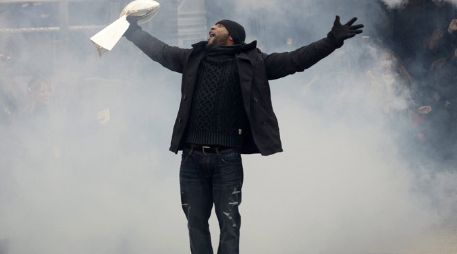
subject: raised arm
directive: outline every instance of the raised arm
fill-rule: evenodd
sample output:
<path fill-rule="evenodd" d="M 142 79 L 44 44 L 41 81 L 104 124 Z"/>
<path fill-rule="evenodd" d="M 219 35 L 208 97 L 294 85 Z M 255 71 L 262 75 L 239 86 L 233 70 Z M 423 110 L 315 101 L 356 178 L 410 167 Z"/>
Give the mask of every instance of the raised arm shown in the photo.
<path fill-rule="evenodd" d="M 336 16 L 332 30 L 328 33 L 327 37 L 293 51 L 281 53 L 265 54 L 263 56 L 266 68 L 268 79 L 277 79 L 294 73 L 303 71 L 316 63 L 330 54 L 336 49 L 342 46 L 345 40 L 354 36 L 362 32 L 363 25 L 353 25 L 357 18 L 352 19 L 344 25 L 341 25 L 339 16 Z"/>
<path fill-rule="evenodd" d="M 185 49 L 168 45 L 150 34 L 142 30 L 140 26 L 134 21 L 128 19 L 130 23 L 130 27 L 129 28 L 124 35 L 127 39 L 131 41 L 141 50 L 148 56 L 153 60 L 159 63 L 163 66 L 175 72 L 182 73 L 186 62 L 187 57 L 190 53 L 192 49 Z"/>
<path fill-rule="evenodd" d="M 267 74 L 269 80 L 278 79 L 297 72 L 301 72 L 310 67 L 333 52 L 337 48 L 335 44 L 327 38 L 325 38 L 298 49 L 290 52 L 266 54 L 264 54 L 264 60 L 266 68 Z"/>

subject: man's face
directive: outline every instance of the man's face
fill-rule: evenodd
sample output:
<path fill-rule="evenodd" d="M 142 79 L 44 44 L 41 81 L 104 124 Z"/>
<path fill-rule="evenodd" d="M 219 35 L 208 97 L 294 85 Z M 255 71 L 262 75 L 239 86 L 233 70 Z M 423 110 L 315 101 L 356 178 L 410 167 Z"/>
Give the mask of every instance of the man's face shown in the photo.
<path fill-rule="evenodd" d="M 208 42 L 209 45 L 223 45 L 221 46 L 233 44 L 233 42 L 231 38 L 227 29 L 221 24 L 215 24 L 210 28 Z"/>

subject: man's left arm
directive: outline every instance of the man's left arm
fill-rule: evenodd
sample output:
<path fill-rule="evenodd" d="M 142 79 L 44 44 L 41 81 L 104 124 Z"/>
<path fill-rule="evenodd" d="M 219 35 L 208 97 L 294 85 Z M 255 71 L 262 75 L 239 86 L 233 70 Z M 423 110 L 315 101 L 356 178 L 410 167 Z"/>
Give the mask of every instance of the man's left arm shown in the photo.
<path fill-rule="evenodd" d="M 353 37 L 362 32 L 363 25 L 353 25 L 357 19 L 356 17 L 352 19 L 344 25 L 341 24 L 339 16 L 336 16 L 333 26 L 327 37 L 293 51 L 282 53 L 264 54 L 263 56 L 266 68 L 267 74 L 269 80 L 281 78 L 294 73 L 303 71 L 316 63 L 330 54 L 336 49 L 342 46 L 345 40 Z"/>

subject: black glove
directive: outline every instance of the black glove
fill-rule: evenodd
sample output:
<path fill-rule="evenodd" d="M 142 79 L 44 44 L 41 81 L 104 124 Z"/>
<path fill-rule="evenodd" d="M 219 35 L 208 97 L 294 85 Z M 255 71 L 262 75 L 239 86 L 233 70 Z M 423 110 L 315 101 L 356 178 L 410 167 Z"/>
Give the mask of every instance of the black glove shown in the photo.
<path fill-rule="evenodd" d="M 137 30 L 141 29 L 141 28 L 138 24 L 139 17 L 138 16 L 128 15 L 126 18 L 126 19 L 130 24 L 129 28 L 126 31 L 123 36 L 126 36 L 131 33 Z"/>
<path fill-rule="evenodd" d="M 345 40 L 353 37 L 357 34 L 359 34 L 363 32 L 364 31 L 360 29 L 364 27 L 365 26 L 361 24 L 357 25 L 353 25 L 357 19 L 356 17 L 353 18 L 343 26 L 340 22 L 340 17 L 336 16 L 333 27 L 332 28 L 330 32 L 328 33 L 327 37 L 333 41 L 337 47 L 341 47 L 343 45 L 344 41 Z"/>

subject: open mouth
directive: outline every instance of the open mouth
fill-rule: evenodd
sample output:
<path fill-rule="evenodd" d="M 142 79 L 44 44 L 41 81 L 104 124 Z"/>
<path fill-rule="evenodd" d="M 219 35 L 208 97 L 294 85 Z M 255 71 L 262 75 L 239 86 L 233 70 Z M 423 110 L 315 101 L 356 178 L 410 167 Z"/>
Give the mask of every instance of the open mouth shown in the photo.
<path fill-rule="evenodd" d="M 211 38 L 215 37 L 215 34 L 211 32 L 209 34 L 210 39 Z"/>

